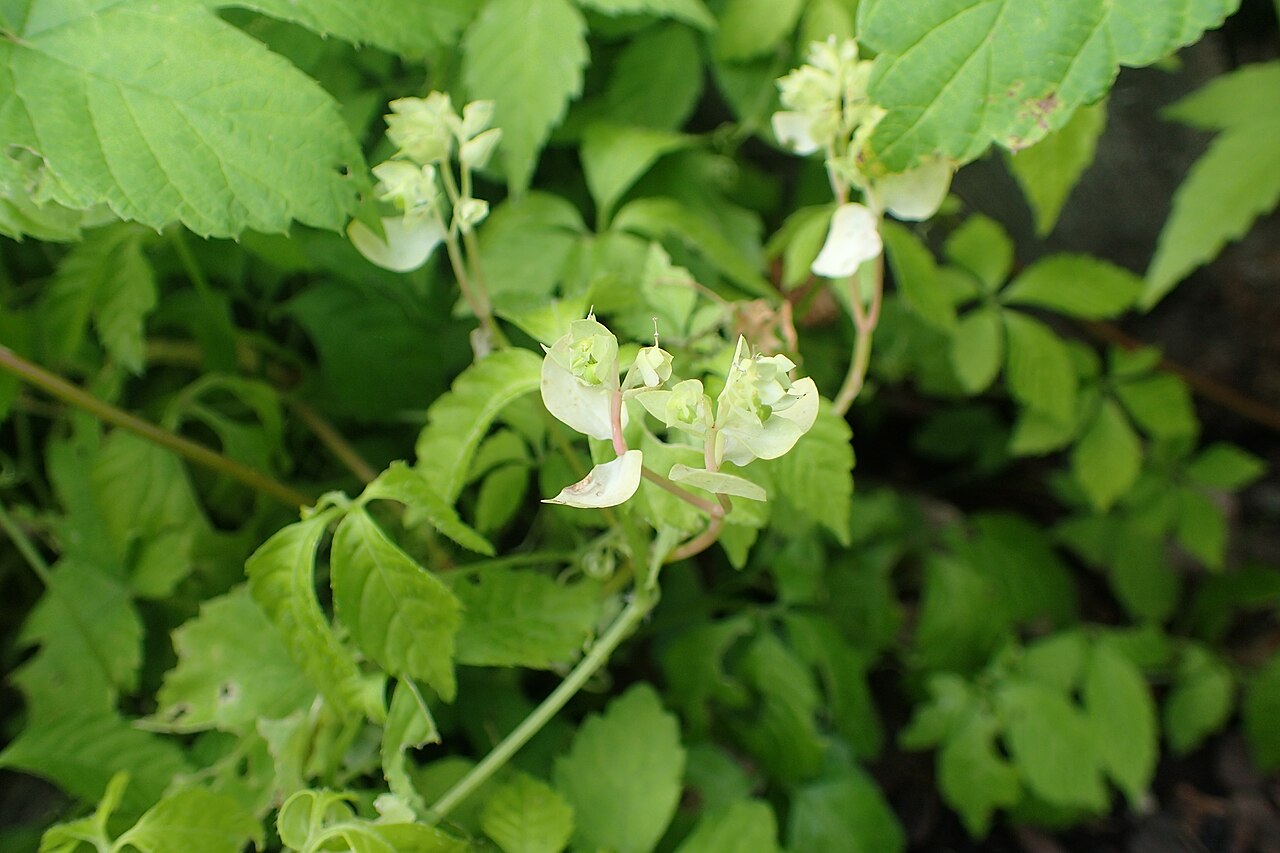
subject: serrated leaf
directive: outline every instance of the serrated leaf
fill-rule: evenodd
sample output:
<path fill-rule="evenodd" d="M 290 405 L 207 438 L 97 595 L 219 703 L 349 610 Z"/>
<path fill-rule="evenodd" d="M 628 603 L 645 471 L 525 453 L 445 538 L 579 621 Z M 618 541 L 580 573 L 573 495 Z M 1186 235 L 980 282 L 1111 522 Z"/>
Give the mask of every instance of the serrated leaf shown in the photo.
<path fill-rule="evenodd" d="M 811 266 L 824 243 L 833 207 L 829 205 L 817 205 L 802 208 L 792 213 L 765 247 L 767 257 L 774 258 L 781 254 L 783 266 L 782 283 L 784 289 L 792 289 L 808 281 L 811 276 Z"/>
<path fill-rule="evenodd" d="M 706 812 L 689 835 L 676 850 L 676 853 L 774 853 L 778 851 L 776 818 L 769 804 L 761 800 L 750 799 L 734 802 L 722 809 Z"/>
<path fill-rule="evenodd" d="M 1227 524 L 1222 509 L 1213 501 L 1196 490 L 1184 488 L 1178 491 L 1178 510 L 1176 534 L 1179 543 L 1190 553 L 1211 569 L 1221 570 L 1224 564 L 1227 535 Z"/>
<path fill-rule="evenodd" d="M 181 750 L 175 742 L 138 729 L 113 712 L 87 712 L 72 708 L 50 717 L 31 721 L 0 755 L 0 766 L 21 770 L 49 780 L 83 802 L 94 803 L 102 796 L 113 776 L 120 771 L 128 771 L 131 781 L 122 798 L 119 813 L 126 818 L 136 816 L 159 799 L 174 777 L 190 770 Z"/>
<path fill-rule="evenodd" d="M 773 479 L 773 488 L 769 490 L 770 500 L 778 504 L 774 511 L 781 517 L 811 519 L 822 525 L 843 545 L 849 542 L 849 524 L 854 484 L 852 473 L 855 462 L 850 427 L 823 401 L 813 427 L 801 437 L 791 452 L 777 459 L 759 463 Z"/>
<path fill-rule="evenodd" d="M 1103 401 L 1095 418 L 1086 429 L 1071 454 L 1072 471 L 1076 481 L 1098 511 L 1106 511 L 1134 485 L 1141 467 L 1143 453 L 1141 443 L 1120 408 L 1114 401 L 1108 399 Z"/>
<path fill-rule="evenodd" d="M 1004 740 L 1025 784 L 1038 796 L 1053 804 L 1099 811 L 1106 807 L 1107 797 L 1101 774 L 1099 749 L 1087 717 L 1060 693 L 1034 683 L 1012 681 L 1001 689 L 998 697 L 1002 715 L 1006 720 Z"/>
<path fill-rule="evenodd" d="M 1099 739 L 1101 766 L 1135 807 L 1140 803 L 1152 779 L 1159 753 L 1156 708 L 1149 689 L 1141 674 L 1132 662 L 1105 644 L 1096 644 L 1090 657 L 1083 681 L 1083 700 L 1090 723 Z"/>
<path fill-rule="evenodd" d="M 944 253 L 949 261 L 974 275 L 988 293 L 992 293 L 998 290 L 1005 282 L 1013 265 L 1015 249 L 1011 238 L 1000 224 L 980 213 L 968 217 L 948 238 L 944 246 Z"/>
<path fill-rule="evenodd" d="M 1012 149 L 1026 147 L 1066 123 L 1077 106 L 1097 101 L 1111 85 L 1120 64 L 1137 67 L 1153 62 L 1177 47 L 1194 41 L 1205 28 L 1218 25 L 1238 4 L 1238 0 L 1167 0 L 1157 5 L 1144 0 L 1086 0 L 1069 3 L 1024 4 L 1007 0 L 950 0 L 904 8 L 887 0 L 859 4 L 859 40 L 878 54 L 870 89 L 871 99 L 887 111 L 872 137 L 871 147 L 889 172 L 903 171 L 923 155 L 936 153 L 962 163 L 978 157 L 993 142 Z"/>
<path fill-rule="evenodd" d="M 679 20 L 704 30 L 711 30 L 715 28 L 716 22 L 701 0 L 579 0 L 580 4 L 606 15 L 615 16 L 626 14 L 643 14 Z"/>
<path fill-rule="evenodd" d="M 744 257 L 741 249 L 723 233 L 719 225 L 676 199 L 663 197 L 648 197 L 634 200 L 625 205 L 615 217 L 612 226 L 615 230 L 629 231 L 659 240 L 677 238 L 702 255 L 731 281 L 745 292 L 757 296 L 771 296 L 774 292 L 771 285 L 761 276 L 757 266 Z"/>
<path fill-rule="evenodd" d="M 1185 473 L 1191 482 L 1203 487 L 1230 490 L 1241 489 L 1258 479 L 1267 469 L 1266 463 L 1260 458 L 1233 445 L 1222 443 L 1215 443 L 1204 449 L 1187 467 Z"/>
<path fill-rule="evenodd" d="M 1023 272 L 1001 292 L 1001 301 L 1013 305 L 1028 305 L 1059 312 L 1075 318 L 1094 320 L 1114 317 L 1132 306 L 1142 289 L 1142 281 L 1127 270 L 1087 255 L 1055 255 L 1034 264 Z"/>
<path fill-rule="evenodd" d="M 698 37 L 690 28 L 673 23 L 645 29 L 628 42 L 619 54 L 600 105 L 601 112 L 611 120 L 667 130 L 675 130 L 683 126 L 696 106 L 705 83 Z"/>
<path fill-rule="evenodd" d="M 995 740 L 999 725 L 990 714 L 975 709 L 969 713 L 944 742 L 938 756 L 938 786 L 948 804 L 959 813 L 970 835 L 975 838 L 984 838 L 989 829 L 992 815 L 996 809 L 1015 805 L 1023 794 L 1017 771 L 997 750 Z"/>
<path fill-rule="evenodd" d="M 980 394 L 993 382 L 1004 360 L 1004 334 L 1001 309 L 991 305 L 983 305 L 963 316 L 950 336 L 950 356 L 952 369 L 963 390 L 969 394 Z"/>
<path fill-rule="evenodd" d="M 398 461 L 393 463 L 371 483 L 365 489 L 361 496 L 363 500 L 389 499 L 403 503 L 410 512 L 419 513 L 435 528 L 460 545 L 478 553 L 491 557 L 494 553 L 493 546 L 481 535 L 465 524 L 448 501 L 435 491 L 425 472 L 420 468 L 412 468 Z"/>
<path fill-rule="evenodd" d="M 343 645 L 329 625 L 315 594 L 315 559 L 321 538 L 336 512 L 328 511 L 285 527 L 270 538 L 248 558 L 246 569 L 253 598 L 274 623 L 290 654 L 316 689 L 343 711 L 363 714 L 376 722 L 385 718 L 380 680 L 365 679 L 353 656 Z"/>
<path fill-rule="evenodd" d="M 1222 130 L 1249 124 L 1280 112 L 1280 62 L 1273 62 L 1243 65 L 1233 71 L 1215 77 L 1202 87 L 1162 111 L 1164 117 L 1207 130 Z"/>
<path fill-rule="evenodd" d="M 361 153 L 330 96 L 285 60 L 197 3 L 155 4 L 146 0 L 94 1 L 53 14 L 57 4 L 36 3 L 12 27 L 12 36 L 0 48 L 0 137 L 37 155 L 53 184 L 55 201 L 79 209 L 105 202 L 119 217 L 158 229 L 176 220 L 200 235 L 233 237 L 245 230 L 285 232 L 291 220 L 330 229 L 340 229 L 355 200 L 356 182 L 343 172 L 363 173 Z M 15 161 L 0 159 L 0 185 L 15 185 Z"/>
<path fill-rule="evenodd" d="M 560 853 L 567 845 L 574 829 L 574 811 L 559 793 L 543 782 L 528 775 L 517 771 L 487 798 L 481 816 L 481 828 L 506 853 Z"/>
<path fill-rule="evenodd" d="M 1276 655 L 1247 682 L 1241 706 L 1245 731 L 1256 765 L 1263 770 L 1273 770 L 1280 765 L 1280 732 L 1275 723 L 1280 714 L 1280 655 Z"/>
<path fill-rule="evenodd" d="M 910 310 L 932 326 L 946 330 L 953 329 L 957 323 L 954 302 L 938 280 L 938 270 L 932 254 L 920 239 L 909 229 L 891 221 L 883 221 L 879 227 L 892 271 L 894 283 L 904 302 Z"/>
<path fill-rule="evenodd" d="M 1061 338 L 1046 325 L 1019 312 L 1003 311 L 1002 316 L 1005 325 L 1007 353 L 1006 379 L 1011 394 L 1026 406 L 1040 411 L 1061 423 L 1070 423 L 1075 412 L 1078 380 L 1068 348 Z"/>
<path fill-rule="evenodd" d="M 109 355 L 135 374 L 143 371 L 144 345 L 143 321 L 156 304 L 156 286 L 152 270 L 142 250 L 145 231 L 135 226 L 122 225 L 93 231 L 62 260 L 52 281 L 44 292 L 41 313 L 47 358 L 55 364 L 65 362 L 75 355 L 85 337 L 90 320 Z"/>
<path fill-rule="evenodd" d="M 511 349 L 494 353 L 465 370 L 454 382 L 450 390 L 431 405 L 427 413 L 427 424 L 419 435 L 416 443 L 417 469 L 446 501 L 452 504 L 460 492 L 476 448 L 491 424 L 504 407 L 519 397 L 538 389 L 541 375 L 541 358 L 526 350 Z"/>
<path fill-rule="evenodd" d="M 788 849 L 799 851 L 830 851 L 834 853 L 899 853 L 906 848 L 905 834 L 894 813 L 874 781 L 863 770 L 848 768 L 838 775 L 802 787 L 794 794 L 787 832 Z"/>
<path fill-rule="evenodd" d="M 420 56 L 452 43 L 474 13 L 474 4 L 468 0 L 433 0 L 429 3 L 404 4 L 398 0 L 366 0 L 357 6 L 338 0 L 312 0 L 304 4 L 289 0 L 201 0 L 211 6 L 235 6 L 254 10 L 280 19 L 294 22 L 323 36 L 333 35 L 356 44 L 371 44 L 393 53 Z"/>
<path fill-rule="evenodd" d="M 467 614 L 456 638 L 458 663 L 476 666 L 516 666 L 538 669 L 549 669 L 572 660 L 579 655 L 594 631 L 600 610 L 599 590 L 593 582 L 561 583 L 534 571 L 494 568 L 459 578 L 452 587 Z"/>
<path fill-rule="evenodd" d="M 1194 405 L 1187 385 L 1179 378 L 1170 374 L 1158 374 L 1120 383 L 1116 386 L 1116 395 L 1135 422 L 1150 435 L 1157 438 L 1179 438 L 1192 436 L 1199 430 L 1199 422 L 1195 415 Z"/>
<path fill-rule="evenodd" d="M 1007 154 L 1006 163 L 1021 187 L 1034 215 L 1037 235 L 1043 237 L 1051 232 L 1064 205 L 1079 179 L 1092 162 L 1098 138 L 1102 135 L 1106 122 L 1106 100 L 1098 103 L 1079 107 L 1065 125 L 1048 135 L 1031 148 Z"/>
<path fill-rule="evenodd" d="M 141 853 L 164 853 L 180 849 L 186 853 L 239 853 L 251 842 L 259 849 L 263 843 L 262 823 L 235 798 L 198 787 L 186 787 L 167 795 L 146 812 L 135 824 L 116 839 L 112 849 L 136 849 Z"/>
<path fill-rule="evenodd" d="M 517 195 L 527 190 L 542 148 L 552 128 L 563 119 L 569 103 L 581 93 L 584 68 L 588 60 L 588 50 L 584 35 L 586 26 L 581 14 L 568 0 L 490 0 L 467 30 L 461 49 L 463 80 L 470 99 L 488 99 L 495 102 L 493 125 L 504 130 L 501 145 L 502 158 L 509 188 Z"/>
<path fill-rule="evenodd" d="M 99 568 L 63 558 L 52 571 L 48 588 L 25 622 L 18 640 L 20 645 L 41 644 L 46 661 L 69 673 L 84 671 L 84 680 L 99 680 L 120 692 L 129 693 L 137 686 L 138 670 L 142 660 L 143 625 L 125 587 Z"/>
<path fill-rule="evenodd" d="M 685 761 L 676 718 L 664 710 L 654 690 L 642 682 L 610 702 L 602 715 L 592 715 L 581 725 L 568 752 L 555 762 L 555 786 L 574 809 L 576 824 L 573 837 L 575 846 L 590 850 L 611 849 L 623 853 L 647 853 L 655 846 L 674 814 L 679 798 Z"/>
<path fill-rule="evenodd" d="M 615 204 L 635 182 L 642 175 L 660 158 L 666 154 L 692 144 L 693 139 L 683 134 L 641 127 L 632 127 L 607 123 L 595 123 L 586 129 L 579 152 L 588 188 L 595 200 L 599 222 L 607 222 Z"/>
<path fill-rule="evenodd" d="M 409 773 L 413 763 L 406 754 L 408 750 L 440 742 L 440 737 L 433 717 L 415 685 L 402 680 L 396 683 L 389 707 L 380 745 L 380 753 L 384 777 L 392 794 L 411 806 L 416 812 L 425 813 L 427 806 Z"/>
<path fill-rule="evenodd" d="M 1232 674 L 1223 661 L 1207 649 L 1196 645 L 1190 645 L 1183 653 L 1178 669 L 1174 686 L 1165 702 L 1163 713 L 1165 734 L 1171 748 L 1176 755 L 1185 755 L 1200 745 L 1206 737 L 1217 731 L 1227 722 L 1233 708 L 1235 686 Z"/>
<path fill-rule="evenodd" d="M 165 675 L 156 697 L 158 707 L 151 720 L 166 731 L 189 732 L 213 728 L 244 734 L 255 730 L 258 719 L 279 719 L 313 701 L 315 691 L 291 657 L 271 622 L 253 600 L 245 584 L 224 595 L 204 602 L 198 615 L 173 632 L 173 644 L 179 663 Z"/>
<path fill-rule="evenodd" d="M 455 637 L 461 620 L 461 604 L 446 585 L 397 547 L 362 508 L 347 513 L 334 534 L 330 568 L 335 608 L 340 619 L 362 650 L 393 675 L 421 679 L 433 687 L 445 701 L 452 701 L 456 690 L 453 667 Z"/>
<path fill-rule="evenodd" d="M 1273 142 L 1280 134 L 1280 121 L 1272 115 L 1223 132 L 1210 145 L 1208 150 L 1191 168 L 1175 194 L 1171 213 L 1161 232 L 1146 278 L 1146 286 L 1140 302 L 1142 307 L 1149 309 L 1190 272 L 1215 257 L 1226 244 L 1242 238 L 1255 219 L 1280 204 L 1280 147 Z"/>
<path fill-rule="evenodd" d="M 518 198 L 509 198 L 494 208 L 479 233 L 480 261 L 495 309 L 520 308 L 527 299 L 543 305 L 554 292 L 573 250 L 585 228 L 580 214 L 575 206 L 560 196 L 538 191 L 532 191 Z"/>
<path fill-rule="evenodd" d="M 719 30 L 714 41 L 716 55 L 723 60 L 742 61 L 773 51 L 778 44 L 786 41 L 795 28 L 804 5 L 804 0 L 728 0 L 720 13 Z"/>

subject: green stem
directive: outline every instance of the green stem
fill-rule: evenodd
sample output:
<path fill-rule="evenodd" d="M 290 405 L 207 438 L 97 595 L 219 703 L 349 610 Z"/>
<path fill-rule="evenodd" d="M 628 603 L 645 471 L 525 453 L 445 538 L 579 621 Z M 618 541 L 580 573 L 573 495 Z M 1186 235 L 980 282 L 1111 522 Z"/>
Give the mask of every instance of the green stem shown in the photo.
<path fill-rule="evenodd" d="M 12 541 L 42 583 L 48 589 L 51 585 L 50 567 L 32 541 L 10 515 L 4 505 L 0 502 L 0 527 Z"/>
<path fill-rule="evenodd" d="M 884 262 L 882 253 L 875 260 L 872 270 L 873 279 L 871 304 L 866 310 L 862 306 L 862 298 L 858 283 L 858 274 L 850 277 L 851 286 L 850 303 L 855 330 L 855 343 L 851 356 L 850 365 L 840 389 L 833 401 L 833 409 L 840 417 L 845 415 L 863 388 L 869 364 L 873 336 L 878 323 L 883 296 Z"/>
<path fill-rule="evenodd" d="M 582 660 L 544 701 L 456 784 L 431 806 L 427 818 L 430 823 L 437 823 L 499 770 L 534 736 L 540 731 L 608 660 L 617 647 L 630 635 L 657 603 L 657 593 L 637 588 L 632 599 L 611 626 Z"/>
<path fill-rule="evenodd" d="M 0 367 L 62 401 L 87 411 L 102 420 L 170 450 L 197 464 L 227 476 L 255 490 L 272 497 L 291 507 L 309 506 L 314 502 L 313 498 L 254 469 L 121 410 L 18 355 L 8 348 L 0 345 Z"/>
<path fill-rule="evenodd" d="M 457 227 L 456 208 L 462 198 L 448 164 L 443 164 L 439 173 L 451 205 L 454 210 L 445 240 L 451 264 L 463 295 L 479 322 L 484 333 L 495 348 L 502 348 L 508 346 L 508 341 L 493 320 L 492 308 L 487 289 L 478 261 L 479 253 L 474 234 Z M 464 261 L 456 234 L 462 231 L 462 241 L 468 258 Z"/>

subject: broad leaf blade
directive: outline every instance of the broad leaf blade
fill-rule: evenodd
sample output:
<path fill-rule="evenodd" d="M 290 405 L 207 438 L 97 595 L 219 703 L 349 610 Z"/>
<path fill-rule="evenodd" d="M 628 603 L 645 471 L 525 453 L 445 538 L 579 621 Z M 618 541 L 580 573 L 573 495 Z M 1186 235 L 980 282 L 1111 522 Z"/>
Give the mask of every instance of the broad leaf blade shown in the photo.
<path fill-rule="evenodd" d="M 1081 176 L 1093 161 L 1096 144 L 1106 124 L 1106 101 L 1080 107 L 1066 124 L 1028 149 L 1009 154 L 1006 161 L 1010 170 L 1020 185 L 1034 214 L 1037 234 L 1043 238 L 1051 232 L 1063 207 Z"/>
<path fill-rule="evenodd" d="M 579 0 L 580 5 L 610 16 L 629 14 L 645 14 L 679 20 L 704 30 L 713 30 L 716 25 L 715 20 L 701 0 Z"/>
<path fill-rule="evenodd" d="M 452 44 L 461 30 L 472 17 L 476 5 L 468 0 L 432 0 L 426 3 L 404 3 L 399 0 L 365 0 L 357 5 L 342 0 L 309 0 L 305 4 L 286 0 L 203 0 L 207 5 L 220 7 L 233 6 L 250 9 L 275 17 L 297 23 L 321 35 L 333 35 L 354 43 L 373 44 L 390 52 L 419 56 Z"/>
<path fill-rule="evenodd" d="M 395 462 L 364 490 L 362 498 L 366 500 L 379 499 L 390 499 L 403 503 L 411 512 L 420 513 L 438 530 L 462 546 L 488 556 L 494 553 L 492 545 L 482 536 L 464 523 L 450 504 L 433 489 L 423 472 L 409 467 L 402 462 Z"/>
<path fill-rule="evenodd" d="M 1034 264 L 1022 273 L 1001 292 L 1002 301 L 1012 305 L 1027 305 L 1057 311 L 1076 318 L 1095 320 L 1113 317 L 1123 312 L 1133 304 L 1142 290 L 1142 281 L 1127 270 L 1089 256 L 1064 254 L 1051 256 Z"/>
<path fill-rule="evenodd" d="M 602 222 L 607 220 L 615 204 L 640 176 L 663 155 L 691 144 L 692 139 L 682 134 L 646 128 L 597 123 L 589 127 L 584 135 L 580 151 L 586 182 L 596 203 L 599 218 Z"/>
<path fill-rule="evenodd" d="M 55 15 L 33 14 L 0 48 L 0 137 L 39 155 L 54 185 L 54 200 L 79 209 L 105 202 L 118 216 L 159 229 L 177 219 L 200 235 L 232 237 L 247 229 L 282 233 L 294 219 L 323 228 L 340 229 L 354 203 L 356 183 L 342 172 L 363 173 L 362 156 L 332 100 L 319 86 L 257 41 L 193 3 L 107 2 L 98 0 Z M 0 185 L 15 185 L 15 164 L 6 157 L 0 163 Z"/>
<path fill-rule="evenodd" d="M 574 826 L 574 811 L 559 793 L 543 782 L 524 773 L 516 772 L 510 779 L 495 790 L 486 800 L 481 817 L 482 830 L 506 853 L 560 853 L 567 845 L 572 835 Z"/>
<path fill-rule="evenodd" d="M 252 841 L 256 849 L 263 844 L 262 823 L 235 798 L 196 787 L 187 787 L 168 795 L 145 813 L 136 824 L 115 840 L 115 849 L 135 848 L 143 853 L 163 853 L 179 849 L 187 853 L 239 853 Z"/>
<path fill-rule="evenodd" d="M 340 524 L 334 536 L 331 559 L 331 576 L 336 612 L 357 644 L 373 659 L 395 676 L 423 679 L 447 701 L 451 701 L 456 691 L 453 668 L 454 638 L 461 620 L 459 602 L 444 584 L 391 542 L 364 509 L 351 511 Z"/>
<path fill-rule="evenodd" d="M 1049 416 L 1059 423 L 1069 423 L 1075 411 L 1078 381 L 1067 346 L 1048 326 L 1019 312 L 1006 310 L 1003 315 L 1006 334 L 1007 355 L 1006 378 L 1011 394 L 1025 405 Z"/>
<path fill-rule="evenodd" d="M 1098 511 L 1106 511 L 1134 485 L 1141 467 L 1142 457 L 1142 445 L 1119 406 L 1108 398 L 1102 404 L 1095 419 L 1086 429 L 1071 455 L 1072 468 L 1076 481 Z"/>

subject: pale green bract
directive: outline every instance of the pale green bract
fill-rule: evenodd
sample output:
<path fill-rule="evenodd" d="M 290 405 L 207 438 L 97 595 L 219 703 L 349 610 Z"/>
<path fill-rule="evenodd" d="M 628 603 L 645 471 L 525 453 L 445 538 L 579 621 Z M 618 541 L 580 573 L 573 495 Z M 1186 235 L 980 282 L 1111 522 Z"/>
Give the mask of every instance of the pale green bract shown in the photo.
<path fill-rule="evenodd" d="M 757 459 L 773 459 L 785 454 L 813 424 L 817 417 L 819 397 L 815 383 L 808 378 L 792 382 L 788 374 L 796 365 L 783 355 L 767 356 L 751 353 L 744 337 L 740 337 L 725 387 L 717 401 L 715 459 L 717 464 L 726 460 L 741 466 Z"/>

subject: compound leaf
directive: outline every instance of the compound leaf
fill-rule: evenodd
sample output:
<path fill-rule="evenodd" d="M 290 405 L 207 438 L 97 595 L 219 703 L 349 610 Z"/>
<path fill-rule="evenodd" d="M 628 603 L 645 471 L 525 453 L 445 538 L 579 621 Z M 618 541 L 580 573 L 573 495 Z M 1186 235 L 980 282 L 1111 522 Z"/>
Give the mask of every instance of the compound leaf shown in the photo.
<path fill-rule="evenodd" d="M 1127 658 L 1105 644 L 1096 644 L 1084 675 L 1083 697 L 1087 715 L 1099 741 L 1101 765 L 1107 774 L 1125 794 L 1131 804 L 1140 803 L 1154 773 L 1158 752 L 1158 735 L 1155 705 L 1148 687 L 1137 667 Z"/>
<path fill-rule="evenodd" d="M 1107 510 L 1132 487 L 1140 471 L 1142 459 L 1142 446 L 1126 417 L 1114 401 L 1107 399 L 1102 404 L 1096 417 L 1086 429 L 1071 455 L 1072 468 L 1076 481 L 1099 511 Z"/>

